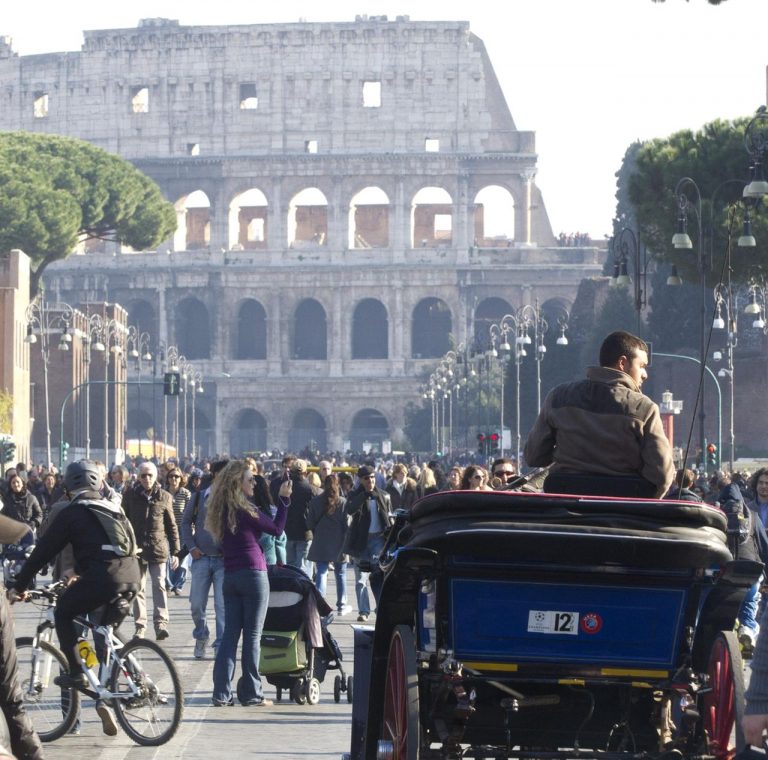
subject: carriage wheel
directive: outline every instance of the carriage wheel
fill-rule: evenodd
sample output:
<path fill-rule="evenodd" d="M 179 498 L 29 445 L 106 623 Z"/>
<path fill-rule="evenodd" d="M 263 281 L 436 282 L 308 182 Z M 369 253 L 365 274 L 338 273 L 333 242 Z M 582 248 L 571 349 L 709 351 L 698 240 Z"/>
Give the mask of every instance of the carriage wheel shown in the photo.
<path fill-rule="evenodd" d="M 710 691 L 704 694 L 704 726 L 709 739 L 709 751 L 719 760 L 731 760 L 737 752 L 745 747 L 741 725 L 744 709 L 744 689 L 743 664 L 736 634 L 732 631 L 723 631 L 718 634 L 711 649 L 708 669 Z"/>
<path fill-rule="evenodd" d="M 390 643 L 386 673 L 381 741 L 392 743 L 392 760 L 418 760 L 420 739 L 419 698 L 415 640 L 412 630 L 407 625 L 398 625 L 394 630 Z"/>

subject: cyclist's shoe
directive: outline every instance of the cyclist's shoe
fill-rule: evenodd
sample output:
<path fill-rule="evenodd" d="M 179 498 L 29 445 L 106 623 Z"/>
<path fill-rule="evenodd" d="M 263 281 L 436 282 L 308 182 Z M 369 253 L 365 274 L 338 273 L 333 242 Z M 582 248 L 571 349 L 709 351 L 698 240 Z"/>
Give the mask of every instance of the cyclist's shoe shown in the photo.
<path fill-rule="evenodd" d="M 97 700 L 95 707 L 96 711 L 102 722 L 102 729 L 104 734 L 108 736 L 113 736 L 117 735 L 118 727 L 113 710 L 102 700 Z"/>
<path fill-rule="evenodd" d="M 67 673 L 62 673 L 54 678 L 54 684 L 62 688 L 86 688 L 90 685 L 84 672 L 80 671 L 80 672 L 71 674 Z"/>

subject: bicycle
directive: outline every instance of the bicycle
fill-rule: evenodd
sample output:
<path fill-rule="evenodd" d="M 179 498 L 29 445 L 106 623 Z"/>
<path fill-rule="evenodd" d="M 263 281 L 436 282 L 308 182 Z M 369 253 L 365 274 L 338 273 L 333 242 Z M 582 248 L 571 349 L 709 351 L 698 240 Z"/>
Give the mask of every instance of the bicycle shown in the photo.
<path fill-rule="evenodd" d="M 178 730 L 183 714 L 183 692 L 179 675 L 169 655 L 155 642 L 136 638 L 124 643 L 115 633 L 115 629 L 125 616 L 129 602 L 124 593 L 119 595 L 105 607 L 98 624 L 83 616 L 75 616 L 75 622 L 90 631 L 102 652 L 98 658 L 90 647 L 83 657 L 83 669 L 88 682 L 87 686 L 62 687 L 54 684 L 56 675 L 69 673 L 66 657 L 52 642 L 56 600 L 67 584 L 57 582 L 46 587 L 27 591 L 27 602 L 46 602 L 48 607 L 33 637 L 21 637 L 16 640 L 20 677 L 25 707 L 41 740 L 45 742 L 54 741 L 70 731 L 78 719 L 81 694 L 110 705 L 121 728 L 137 744 L 145 746 L 159 746 L 170 740 Z"/>

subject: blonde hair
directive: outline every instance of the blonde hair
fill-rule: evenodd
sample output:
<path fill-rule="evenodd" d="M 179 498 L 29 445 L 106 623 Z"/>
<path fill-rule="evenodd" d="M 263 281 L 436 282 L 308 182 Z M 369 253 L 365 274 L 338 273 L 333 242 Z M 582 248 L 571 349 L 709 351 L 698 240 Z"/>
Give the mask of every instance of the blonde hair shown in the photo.
<path fill-rule="evenodd" d="M 319 476 L 316 472 L 312 472 L 308 474 L 307 479 L 311 486 L 318 488 L 322 488 L 322 482 Z"/>
<path fill-rule="evenodd" d="M 433 470 L 427 466 L 424 466 L 419 477 L 419 484 L 424 488 L 430 488 L 436 486 L 436 481 Z"/>
<path fill-rule="evenodd" d="M 242 489 L 243 481 L 246 476 L 251 474 L 251 470 L 246 463 L 241 460 L 231 460 L 217 475 L 213 482 L 207 504 L 205 528 L 212 536 L 216 542 L 220 543 L 223 537 L 225 525 L 233 535 L 237 528 L 237 511 L 252 511 L 253 508 L 246 499 Z"/>

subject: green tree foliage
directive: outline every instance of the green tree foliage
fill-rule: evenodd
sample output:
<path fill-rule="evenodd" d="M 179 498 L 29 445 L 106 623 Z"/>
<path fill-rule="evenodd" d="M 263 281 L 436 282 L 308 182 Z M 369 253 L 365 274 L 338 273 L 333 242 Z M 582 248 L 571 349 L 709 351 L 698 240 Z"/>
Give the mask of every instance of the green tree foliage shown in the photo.
<path fill-rule="evenodd" d="M 581 367 L 594 366 L 599 364 L 599 349 L 605 337 L 612 332 L 623 329 L 636 335 L 637 331 L 636 321 L 637 317 L 628 289 L 621 287 L 609 288 L 606 297 L 583 346 L 581 352 Z"/>
<path fill-rule="evenodd" d="M 72 138 L 17 132 L 0 134 L 0 250 L 20 248 L 32 258 L 34 291 L 44 268 L 51 262 L 69 255 L 81 239 L 95 238 L 118 241 L 136 249 L 152 248 L 172 234 L 176 226 L 175 212 L 172 205 L 164 199 L 157 185 L 128 162 L 84 141 Z"/>
<path fill-rule="evenodd" d="M 634 210 L 641 239 L 656 258 L 675 264 L 684 280 L 691 283 L 699 282 L 698 255 L 700 248 L 697 217 L 693 211 L 688 211 L 688 231 L 694 246 L 693 250 L 676 250 L 671 245 L 679 210 L 679 200 L 675 193 L 677 182 L 684 177 L 693 178 L 701 193 L 701 218 L 708 285 L 712 286 L 720 280 L 729 248 L 733 280 L 737 282 L 762 281 L 768 272 L 768 221 L 759 209 L 753 211 L 753 229 L 759 245 L 755 248 L 739 249 L 734 242 L 741 232 L 743 208 L 741 201 L 744 184 L 749 181 L 748 171 L 749 157 L 744 148 L 744 134 L 749 118 L 732 121 L 715 120 L 698 131 L 683 130 L 663 139 L 657 139 L 644 143 L 631 157 L 635 169 L 628 175 L 620 171 L 617 196 L 626 189 Z M 696 190 L 688 183 L 682 189 L 693 204 L 697 205 Z M 711 267 L 709 263 L 710 248 L 712 253 Z"/>

